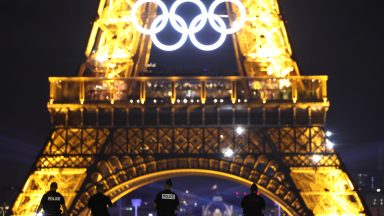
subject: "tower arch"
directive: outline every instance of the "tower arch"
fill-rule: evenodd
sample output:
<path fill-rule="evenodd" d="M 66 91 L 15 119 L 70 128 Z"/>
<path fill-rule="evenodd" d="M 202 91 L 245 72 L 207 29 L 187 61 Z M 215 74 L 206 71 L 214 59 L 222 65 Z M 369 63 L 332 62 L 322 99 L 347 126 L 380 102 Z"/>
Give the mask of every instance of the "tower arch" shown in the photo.
<path fill-rule="evenodd" d="M 215 177 L 235 182 L 249 187 L 255 181 L 259 186 L 260 192 L 267 197 L 278 204 L 290 215 L 302 215 L 304 210 L 300 198 L 294 195 L 294 190 L 284 178 L 275 161 L 269 159 L 264 155 L 254 156 L 248 154 L 247 159 L 241 160 L 230 160 L 223 158 L 206 158 L 202 157 L 198 158 L 170 158 L 155 160 L 151 157 L 144 159 L 140 163 L 130 167 L 116 169 L 112 172 L 100 169 L 94 173 L 100 175 L 101 179 L 95 179 L 93 183 L 88 184 L 88 189 L 80 195 L 78 202 L 73 204 L 75 205 L 74 214 L 84 215 L 88 215 L 88 210 L 86 207 L 87 200 L 95 191 L 95 184 L 103 184 L 107 194 L 114 203 L 122 197 L 139 188 L 154 182 L 169 178 L 188 176 L 202 176 Z M 113 157 L 108 160 L 99 162 L 111 167 L 114 160 L 116 162 L 117 157 Z M 251 164 L 246 164 L 250 157 L 254 158 L 257 163 Z M 255 167 L 259 167 L 259 172 L 252 171 Z M 281 191 L 288 191 L 282 196 Z M 121 162 L 127 159 L 122 158 Z M 135 169 L 140 166 L 142 169 Z"/>

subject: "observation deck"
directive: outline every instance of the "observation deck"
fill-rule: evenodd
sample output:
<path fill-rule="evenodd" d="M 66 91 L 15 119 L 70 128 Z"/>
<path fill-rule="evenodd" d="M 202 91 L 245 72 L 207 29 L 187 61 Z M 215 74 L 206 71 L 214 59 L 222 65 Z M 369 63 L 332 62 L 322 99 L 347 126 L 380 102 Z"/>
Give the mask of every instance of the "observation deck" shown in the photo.
<path fill-rule="evenodd" d="M 123 78 L 66 77 L 50 77 L 50 97 L 48 106 L 54 125 L 76 126 L 91 125 L 113 126 L 136 125 L 181 125 L 230 124 L 295 125 L 324 125 L 326 112 L 329 106 L 327 95 L 327 76 L 301 76 L 285 78 L 228 76 L 222 77 L 209 77 L 205 76 L 189 77 L 145 77 Z"/>

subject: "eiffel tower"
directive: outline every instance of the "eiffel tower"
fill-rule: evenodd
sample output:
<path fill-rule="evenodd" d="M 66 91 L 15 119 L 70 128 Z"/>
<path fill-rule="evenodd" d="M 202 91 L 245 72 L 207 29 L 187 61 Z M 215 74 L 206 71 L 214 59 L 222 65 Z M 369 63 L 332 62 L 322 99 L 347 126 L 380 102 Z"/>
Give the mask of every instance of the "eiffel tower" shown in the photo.
<path fill-rule="evenodd" d="M 71 215 L 89 215 L 86 202 L 95 191 L 95 184 L 103 184 L 107 194 L 115 202 L 128 193 L 150 183 L 171 177 L 194 175 L 219 177 L 247 185 L 256 182 L 259 186 L 261 193 L 278 204 L 289 215 L 371 215 L 352 181 L 340 156 L 327 142 L 325 132 L 326 114 L 330 105 L 327 96 L 327 76 L 301 76 L 294 60 L 283 21 L 280 14 L 277 0 L 242 0 L 246 13 L 246 21 L 241 29 L 232 35 L 238 70 L 238 76 L 158 77 L 144 76 L 140 73 L 147 69 L 152 43 L 150 37 L 137 31 L 129 18 L 135 0 L 101 0 L 85 54 L 87 59 L 80 68 L 78 77 L 50 77 L 50 97 L 47 105 L 53 126 L 44 147 L 37 158 L 12 208 L 14 215 L 32 215 L 37 208 L 42 194 L 48 190 L 49 182 L 56 181 L 59 185 L 59 191 L 64 195 Z M 149 27 L 157 15 L 157 5 L 147 2 L 134 15 L 142 26 Z M 240 15 L 240 8 L 226 2 L 229 23 L 233 25 Z"/>

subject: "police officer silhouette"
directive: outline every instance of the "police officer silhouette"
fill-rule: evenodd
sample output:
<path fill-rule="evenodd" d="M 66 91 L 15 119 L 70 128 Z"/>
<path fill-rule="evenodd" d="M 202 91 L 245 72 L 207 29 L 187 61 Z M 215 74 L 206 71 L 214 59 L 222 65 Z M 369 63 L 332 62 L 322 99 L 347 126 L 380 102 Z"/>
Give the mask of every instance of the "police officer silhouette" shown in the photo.
<path fill-rule="evenodd" d="M 251 193 L 244 197 L 241 202 L 241 206 L 243 209 L 244 216 L 263 216 L 262 210 L 266 209 L 265 208 L 265 203 L 264 198 L 259 195 L 258 194 L 258 188 L 256 184 L 254 182 L 251 186 L 250 191 L 251 189 Z"/>
<path fill-rule="evenodd" d="M 43 215 L 46 216 L 63 216 L 61 215 L 67 216 L 67 209 L 65 205 L 65 201 L 63 196 L 60 193 L 56 192 L 58 186 L 56 182 L 52 182 L 50 185 L 50 191 L 44 194 L 42 198 L 39 206 L 37 210 L 38 214 L 42 208 L 44 211 Z M 63 215 L 62 213 L 61 208 L 62 206 L 63 211 Z"/>
<path fill-rule="evenodd" d="M 88 202 L 88 208 L 91 209 L 92 216 L 109 216 L 108 208 L 112 206 L 112 203 L 109 197 L 103 194 L 104 190 L 103 185 L 99 184 L 96 186 L 97 192 L 97 193 L 91 196 Z"/>
<path fill-rule="evenodd" d="M 154 205 L 157 212 L 157 216 L 172 216 L 176 215 L 175 211 L 179 209 L 179 201 L 178 197 L 175 193 L 171 191 L 172 186 L 172 182 L 169 178 L 165 183 L 164 187 L 165 189 L 157 194 L 156 198 L 154 201 Z"/>

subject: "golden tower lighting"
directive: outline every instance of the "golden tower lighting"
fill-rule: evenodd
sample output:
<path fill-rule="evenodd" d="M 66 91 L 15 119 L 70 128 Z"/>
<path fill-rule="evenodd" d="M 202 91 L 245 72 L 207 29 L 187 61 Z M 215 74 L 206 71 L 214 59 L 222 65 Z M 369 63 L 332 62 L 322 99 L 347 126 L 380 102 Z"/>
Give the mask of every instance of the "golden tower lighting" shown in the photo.
<path fill-rule="evenodd" d="M 152 77 L 140 76 L 139 72 L 146 69 L 152 44 L 151 36 L 138 32 L 132 22 L 132 15 L 142 27 L 150 27 L 157 16 L 157 4 L 146 3 L 138 8 L 135 14 L 130 13 L 136 1 L 124 0 L 101 0 L 85 54 L 87 59 L 80 68 L 78 77 L 49 77 L 50 95 L 47 106 L 50 113 L 53 128 L 12 208 L 15 215 L 33 215 L 38 206 L 40 198 L 51 181 L 57 181 L 72 215 L 90 215 L 86 207 L 88 199 L 95 191 L 95 184 L 103 184 L 106 192 L 114 202 L 128 193 L 149 183 L 170 177 L 191 175 L 212 176 L 231 180 L 246 185 L 256 182 L 262 193 L 280 205 L 288 215 L 369 215 L 368 210 L 355 187 L 339 155 L 329 144 L 325 131 L 326 115 L 329 105 L 327 94 L 327 76 L 301 76 L 296 63 L 292 58 L 292 52 L 276 0 L 241 0 L 246 12 L 246 19 L 242 27 L 232 35 L 239 76 L 213 77 L 206 76 L 192 77 L 173 76 L 169 77 Z M 230 26 L 234 26 L 241 16 L 241 9 L 235 5 L 226 3 Z"/>

